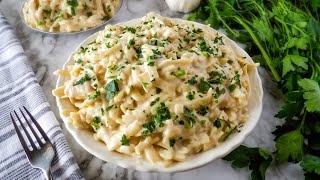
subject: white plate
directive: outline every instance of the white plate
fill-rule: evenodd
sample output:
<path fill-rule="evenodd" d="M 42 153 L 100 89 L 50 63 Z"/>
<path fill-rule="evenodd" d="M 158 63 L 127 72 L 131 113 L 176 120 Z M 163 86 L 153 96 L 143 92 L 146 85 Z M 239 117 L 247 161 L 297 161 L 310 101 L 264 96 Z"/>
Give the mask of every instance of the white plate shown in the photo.
<path fill-rule="evenodd" d="M 68 130 L 79 144 L 90 153 L 103 160 L 125 168 L 135 169 L 141 171 L 168 172 L 175 172 L 184 171 L 200 167 L 214 160 L 221 158 L 226 155 L 241 144 L 243 141 L 255 127 L 260 117 L 262 109 L 262 101 L 263 93 L 261 80 L 256 69 L 249 72 L 251 91 L 248 108 L 250 117 L 241 129 L 241 132 L 231 135 L 225 142 L 214 148 L 189 157 L 184 162 L 180 162 L 168 167 L 163 167 L 149 162 L 145 160 L 125 155 L 115 152 L 110 152 L 104 143 L 94 140 L 92 132 L 78 129 L 72 126 L 62 114 L 62 109 L 67 109 L 72 105 L 69 101 L 56 97 L 57 104 L 62 118 Z M 234 42 L 225 36 L 225 43 L 230 45 L 236 53 L 240 54 L 250 62 L 253 62 L 249 55 Z M 179 19 L 171 19 L 177 23 L 184 22 L 194 23 L 197 26 L 212 32 L 215 34 L 216 30 L 202 24 L 187 21 Z M 81 43 L 75 52 L 82 46 L 84 46 L 93 41 L 97 37 L 98 33 L 95 33 Z M 125 26 L 137 24 L 141 19 L 135 19 L 130 21 L 117 24 Z M 58 77 L 56 88 L 62 86 L 66 80 L 64 77 Z M 72 54 L 62 68 L 66 69 L 67 65 L 73 63 Z"/>

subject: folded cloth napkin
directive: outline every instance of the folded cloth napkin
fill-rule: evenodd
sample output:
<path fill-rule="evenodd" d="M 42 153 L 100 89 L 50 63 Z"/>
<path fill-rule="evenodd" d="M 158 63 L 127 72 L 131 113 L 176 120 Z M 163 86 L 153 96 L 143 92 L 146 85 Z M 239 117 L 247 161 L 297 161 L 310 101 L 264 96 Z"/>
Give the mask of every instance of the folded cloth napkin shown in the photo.
<path fill-rule="evenodd" d="M 51 171 L 54 179 L 83 179 L 78 166 L 75 161 L 58 123 L 40 87 L 21 46 L 12 29 L 4 16 L 0 13 L 0 179 L 4 180 L 11 179 L 21 179 L 25 180 L 30 179 L 44 179 L 42 171 L 34 168 L 30 165 L 15 131 L 9 115 L 11 111 L 16 110 L 20 107 L 24 106 L 32 113 L 44 130 L 54 146 L 55 152 L 55 156 L 52 162 Z"/>

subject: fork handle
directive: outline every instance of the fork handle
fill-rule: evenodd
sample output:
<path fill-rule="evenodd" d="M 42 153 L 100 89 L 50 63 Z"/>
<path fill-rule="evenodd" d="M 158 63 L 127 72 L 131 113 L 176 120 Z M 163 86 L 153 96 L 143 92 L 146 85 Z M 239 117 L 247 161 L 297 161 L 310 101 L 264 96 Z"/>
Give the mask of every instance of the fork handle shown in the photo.
<path fill-rule="evenodd" d="M 50 169 L 46 171 L 44 169 L 43 171 L 44 175 L 46 179 L 47 180 L 53 180 L 52 173 L 51 175 Z"/>

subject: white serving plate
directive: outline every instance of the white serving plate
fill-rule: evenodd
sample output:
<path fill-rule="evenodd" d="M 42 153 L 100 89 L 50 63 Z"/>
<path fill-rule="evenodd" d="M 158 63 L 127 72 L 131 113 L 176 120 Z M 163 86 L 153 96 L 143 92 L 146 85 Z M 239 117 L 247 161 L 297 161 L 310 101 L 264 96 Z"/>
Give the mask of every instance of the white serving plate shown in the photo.
<path fill-rule="evenodd" d="M 218 146 L 207 151 L 188 157 L 185 161 L 177 163 L 168 167 L 163 167 L 156 164 L 153 164 L 145 160 L 125 155 L 113 151 L 109 152 L 106 146 L 103 142 L 96 141 L 93 137 L 93 133 L 89 131 L 77 129 L 70 124 L 62 113 L 62 109 L 67 109 L 72 105 L 69 101 L 56 97 L 56 101 L 59 109 L 60 114 L 68 130 L 76 141 L 86 150 L 93 155 L 103 160 L 125 168 L 135 169 L 140 171 L 155 172 L 176 172 L 194 169 L 205 165 L 215 160 L 223 157 L 240 145 L 254 128 L 259 120 L 262 110 L 262 101 L 263 93 L 262 84 L 257 68 L 249 72 L 251 91 L 248 108 L 250 117 L 240 130 L 241 132 L 233 134 L 224 142 Z M 249 55 L 234 42 L 224 35 L 225 43 L 230 45 L 236 53 L 240 54 L 250 62 L 253 62 Z M 193 23 L 197 26 L 212 32 L 212 33 L 216 33 L 217 31 L 209 27 L 199 23 L 186 21 L 181 19 L 171 19 L 177 23 L 182 22 L 186 22 Z M 96 39 L 98 32 L 85 39 L 78 47 L 75 52 L 82 46 L 84 46 Z M 141 19 L 134 19 L 127 22 L 120 23 L 117 25 L 127 26 L 137 24 Z M 56 87 L 62 86 L 67 78 L 59 76 L 57 82 Z M 71 54 L 67 62 L 64 64 L 63 69 L 66 69 L 69 64 L 73 63 L 72 54 Z"/>

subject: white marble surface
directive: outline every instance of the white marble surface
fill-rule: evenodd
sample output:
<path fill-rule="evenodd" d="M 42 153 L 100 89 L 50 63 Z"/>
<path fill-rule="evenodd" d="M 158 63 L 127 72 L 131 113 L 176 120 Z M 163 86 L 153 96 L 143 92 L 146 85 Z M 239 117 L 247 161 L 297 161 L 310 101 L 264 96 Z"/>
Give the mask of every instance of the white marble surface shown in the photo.
<path fill-rule="evenodd" d="M 125 169 L 112 164 L 100 160 L 88 153 L 78 145 L 66 130 L 58 114 L 58 110 L 53 96 L 50 91 L 55 88 L 56 77 L 52 74 L 56 69 L 61 68 L 64 63 L 80 42 L 94 32 L 90 32 L 74 35 L 47 35 L 32 31 L 25 26 L 22 22 L 19 15 L 22 0 L 0 0 L 0 9 L 7 18 L 15 30 L 20 40 L 47 98 L 59 120 L 68 141 L 85 178 L 87 179 L 128 180 L 142 179 L 143 180 L 167 180 L 171 179 L 184 180 L 192 180 L 196 179 L 203 180 L 210 180 L 219 179 L 227 180 L 232 179 L 244 180 L 250 177 L 249 171 L 245 168 L 241 169 L 233 169 L 228 162 L 221 160 L 217 160 L 201 168 L 185 172 L 169 174 L 170 173 L 143 173 L 138 171 Z M 273 137 L 271 133 L 275 128 L 275 126 L 281 124 L 280 120 L 273 117 L 277 111 L 281 103 L 281 96 L 270 76 L 266 71 L 261 68 L 259 69 L 264 85 L 264 106 L 261 118 L 257 126 L 254 130 L 243 143 L 250 146 L 259 146 L 270 150 L 274 150 L 274 146 Z M 184 14 L 170 11 L 163 0 L 124 0 L 122 8 L 117 16 L 113 19 L 111 23 L 115 23 L 129 20 L 133 18 L 140 17 L 151 11 L 157 12 L 164 16 L 173 17 L 183 17 Z M 299 165 L 287 164 L 278 165 L 272 162 L 272 166 L 267 171 L 266 179 L 277 179 L 281 180 L 292 179 L 303 179 L 303 175 Z"/>

